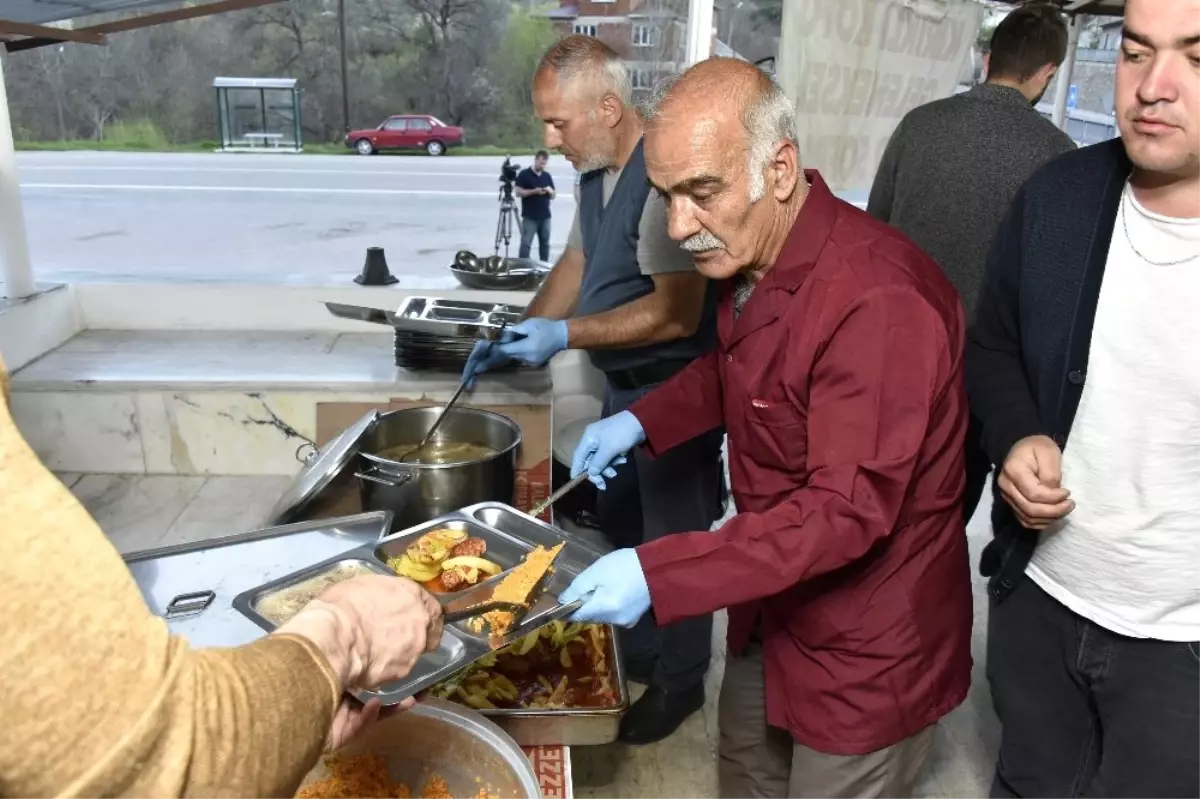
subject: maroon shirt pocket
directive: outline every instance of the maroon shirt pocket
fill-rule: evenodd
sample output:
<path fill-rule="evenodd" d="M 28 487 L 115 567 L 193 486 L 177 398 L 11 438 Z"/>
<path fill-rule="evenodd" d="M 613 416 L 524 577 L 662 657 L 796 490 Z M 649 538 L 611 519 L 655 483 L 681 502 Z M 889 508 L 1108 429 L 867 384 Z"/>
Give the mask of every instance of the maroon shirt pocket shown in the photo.
<path fill-rule="evenodd" d="M 776 402 L 753 399 L 746 404 L 745 414 L 746 424 L 743 437 L 748 448 L 748 453 L 759 468 L 788 471 L 798 478 L 805 472 L 807 443 L 807 415 L 793 404 L 785 400 Z"/>

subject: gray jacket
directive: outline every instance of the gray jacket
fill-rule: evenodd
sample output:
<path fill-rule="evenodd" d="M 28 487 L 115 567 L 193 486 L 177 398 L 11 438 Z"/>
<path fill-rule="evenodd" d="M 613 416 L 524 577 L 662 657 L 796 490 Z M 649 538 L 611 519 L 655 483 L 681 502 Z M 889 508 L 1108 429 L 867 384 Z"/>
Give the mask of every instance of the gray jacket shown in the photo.
<path fill-rule="evenodd" d="M 869 197 L 868 212 L 905 232 L 940 265 L 962 296 L 968 319 L 972 319 L 992 239 L 1015 194 L 1036 169 L 1055 156 L 1076 148 L 1072 140 L 1045 118 L 1014 88 L 984 83 L 954 97 L 938 100 L 912 110 L 903 118 L 886 147 Z"/>

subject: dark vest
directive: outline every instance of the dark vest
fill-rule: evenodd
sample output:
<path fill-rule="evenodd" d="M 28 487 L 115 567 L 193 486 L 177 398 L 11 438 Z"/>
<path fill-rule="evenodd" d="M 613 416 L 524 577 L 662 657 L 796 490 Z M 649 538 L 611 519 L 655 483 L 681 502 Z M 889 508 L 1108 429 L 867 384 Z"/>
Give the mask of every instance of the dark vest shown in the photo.
<path fill-rule="evenodd" d="M 579 215 L 585 264 L 576 313 L 577 317 L 601 313 L 629 303 L 654 291 L 653 279 L 641 272 L 637 259 L 639 224 L 650 188 L 647 182 L 642 146 L 640 140 L 622 171 L 606 206 L 603 197 L 603 169 L 587 172 L 581 177 Z M 595 367 L 606 372 L 630 369 L 666 359 L 692 360 L 715 346 L 715 313 L 718 294 L 715 284 L 710 284 L 704 313 L 696 332 L 688 337 L 640 347 L 589 350 L 589 355 Z"/>

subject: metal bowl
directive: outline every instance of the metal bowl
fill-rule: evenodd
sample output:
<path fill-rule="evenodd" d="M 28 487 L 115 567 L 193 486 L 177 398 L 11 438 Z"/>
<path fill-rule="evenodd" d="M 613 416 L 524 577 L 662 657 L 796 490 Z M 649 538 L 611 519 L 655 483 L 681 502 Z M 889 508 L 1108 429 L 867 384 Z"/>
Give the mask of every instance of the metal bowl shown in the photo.
<path fill-rule="evenodd" d="M 431 775 L 436 774 L 445 780 L 452 795 L 458 797 L 477 796 L 482 786 L 497 796 L 538 799 L 542 796 L 533 767 L 518 745 L 496 725 L 475 711 L 441 700 L 425 699 L 412 709 L 380 721 L 337 754 L 344 757 L 371 752 L 385 759 L 393 780 L 405 783 L 417 797 Z M 328 775 L 323 761 L 306 776 L 303 785 Z"/>
<path fill-rule="evenodd" d="M 455 257 L 454 262 L 455 267 L 469 271 L 479 271 L 480 267 L 478 259 L 476 255 L 469 251 L 464 250 L 458 252 Z"/>
<path fill-rule="evenodd" d="M 496 272 L 475 270 L 454 265 L 449 269 L 464 288 L 488 290 L 537 290 L 553 266 L 540 260 L 524 258 L 503 259 L 503 268 Z"/>
<path fill-rule="evenodd" d="M 481 271 L 492 274 L 502 274 L 508 271 L 506 258 L 498 255 L 495 255 L 478 260 L 481 266 Z"/>

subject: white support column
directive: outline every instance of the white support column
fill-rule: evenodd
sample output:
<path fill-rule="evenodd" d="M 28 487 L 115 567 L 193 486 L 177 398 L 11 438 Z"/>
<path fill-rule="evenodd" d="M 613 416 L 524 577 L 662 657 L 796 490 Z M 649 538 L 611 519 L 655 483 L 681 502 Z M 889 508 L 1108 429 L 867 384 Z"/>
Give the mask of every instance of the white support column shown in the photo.
<path fill-rule="evenodd" d="M 3 58 L 0 58 L 0 277 L 4 281 L 0 296 L 10 298 L 23 298 L 35 294 L 35 284 L 29 255 L 15 155 L 15 150 L 3 72 Z"/>
<path fill-rule="evenodd" d="M 1065 59 L 1057 74 L 1052 115 L 1052 122 L 1061 129 L 1066 130 L 1067 116 L 1067 103 L 1070 86 L 1072 82 L 1080 30 L 1080 18 L 1078 14 L 1073 14 L 1069 19 L 1067 50 Z"/>
<path fill-rule="evenodd" d="M 689 5 L 687 35 L 687 45 L 685 53 L 686 67 L 710 57 L 712 49 L 714 0 L 689 0 Z"/>

